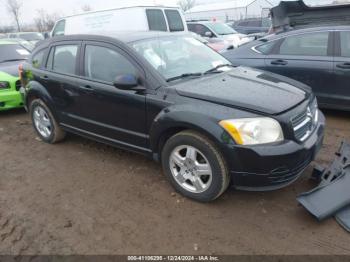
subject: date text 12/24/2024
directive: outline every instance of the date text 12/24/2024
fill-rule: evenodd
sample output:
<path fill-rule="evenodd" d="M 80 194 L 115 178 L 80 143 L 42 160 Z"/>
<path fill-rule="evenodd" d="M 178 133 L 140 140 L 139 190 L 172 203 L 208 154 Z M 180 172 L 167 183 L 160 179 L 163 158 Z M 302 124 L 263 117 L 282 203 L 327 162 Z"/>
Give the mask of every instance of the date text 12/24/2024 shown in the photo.
<path fill-rule="evenodd" d="M 199 256 L 128 256 L 127 259 L 129 261 L 190 261 L 188 262 L 195 261 L 220 261 L 219 257 L 215 256 L 197 255 Z"/>

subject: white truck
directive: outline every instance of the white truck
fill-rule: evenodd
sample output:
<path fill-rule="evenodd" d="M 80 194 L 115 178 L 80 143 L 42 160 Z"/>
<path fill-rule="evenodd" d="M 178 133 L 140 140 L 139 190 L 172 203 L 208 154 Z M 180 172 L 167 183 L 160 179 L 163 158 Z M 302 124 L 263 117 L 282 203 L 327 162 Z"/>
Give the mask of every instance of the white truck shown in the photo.
<path fill-rule="evenodd" d="M 99 31 L 102 32 L 131 31 L 158 31 L 179 32 L 188 31 L 184 15 L 178 7 L 152 6 L 132 6 L 106 10 L 88 12 L 63 18 L 57 21 L 51 33 L 52 37 L 60 35 L 83 34 L 87 34 Z"/>

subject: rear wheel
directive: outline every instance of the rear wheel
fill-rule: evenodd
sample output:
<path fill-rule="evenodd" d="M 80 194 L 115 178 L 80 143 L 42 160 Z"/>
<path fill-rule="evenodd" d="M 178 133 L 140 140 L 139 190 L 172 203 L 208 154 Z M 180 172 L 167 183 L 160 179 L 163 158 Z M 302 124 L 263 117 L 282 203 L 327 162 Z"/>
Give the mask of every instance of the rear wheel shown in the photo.
<path fill-rule="evenodd" d="M 222 194 L 227 188 L 229 184 L 229 175 L 222 155 L 211 140 L 199 133 L 194 131 L 185 131 L 177 134 L 170 138 L 166 143 L 162 152 L 162 163 L 164 171 L 174 188 L 185 196 L 199 201 L 206 202 L 214 200 Z"/>
<path fill-rule="evenodd" d="M 52 144 L 59 142 L 65 138 L 66 133 L 58 124 L 50 110 L 46 105 L 41 99 L 36 99 L 31 102 L 30 107 L 30 112 L 32 120 L 33 125 L 35 130 L 39 136 L 44 142 Z"/>

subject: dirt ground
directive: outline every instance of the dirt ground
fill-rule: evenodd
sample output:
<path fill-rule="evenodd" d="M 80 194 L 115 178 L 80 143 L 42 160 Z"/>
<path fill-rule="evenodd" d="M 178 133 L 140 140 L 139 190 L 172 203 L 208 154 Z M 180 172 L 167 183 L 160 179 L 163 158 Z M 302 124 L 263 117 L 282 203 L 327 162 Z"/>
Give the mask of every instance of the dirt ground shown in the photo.
<path fill-rule="evenodd" d="M 162 174 L 160 166 L 142 156 L 116 149 L 72 135 L 64 142 L 54 146 L 43 143 L 36 137 L 30 123 L 28 115 L 22 110 L 0 113 L 0 254 L 215 254 L 350 254 L 350 234 L 345 232 L 332 218 L 320 224 L 296 203 L 296 195 L 310 189 L 316 185 L 308 180 L 313 167 L 308 168 L 303 177 L 292 186 L 275 192 L 263 193 L 239 192 L 231 189 L 215 202 L 208 204 L 200 204 L 184 198 L 175 193 Z M 350 114 L 331 111 L 327 111 L 327 130 L 325 144 L 316 162 L 322 164 L 329 164 L 342 139 L 350 140 Z"/>

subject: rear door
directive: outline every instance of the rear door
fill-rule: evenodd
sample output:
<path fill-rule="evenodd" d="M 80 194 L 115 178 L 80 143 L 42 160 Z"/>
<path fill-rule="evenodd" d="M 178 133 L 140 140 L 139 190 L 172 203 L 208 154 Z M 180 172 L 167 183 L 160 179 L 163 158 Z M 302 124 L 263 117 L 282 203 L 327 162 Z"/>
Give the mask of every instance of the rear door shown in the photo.
<path fill-rule="evenodd" d="M 316 95 L 317 95 L 321 104 L 327 102 L 329 94 L 331 94 L 334 90 L 333 57 L 333 33 L 326 31 L 322 32 L 314 32 L 289 36 L 282 39 L 276 44 L 272 53 L 266 57 L 265 62 L 266 69 L 269 71 L 286 76 L 299 81 L 311 87 Z"/>
<path fill-rule="evenodd" d="M 58 42 L 51 46 L 46 65 L 46 71 L 43 71 L 40 75 L 40 82 L 45 86 L 53 100 L 55 106 L 60 115 L 59 114 L 60 121 L 69 124 L 75 123 L 71 116 L 74 115 L 81 115 L 84 109 L 80 106 L 82 93 L 79 87 L 78 78 L 79 65 L 78 60 L 81 48 L 81 41 L 65 41 L 63 42 Z"/>
<path fill-rule="evenodd" d="M 345 108 L 350 109 L 350 30 L 348 31 L 337 31 L 335 36 L 336 42 L 335 40 L 336 46 L 336 54 L 334 60 L 334 68 L 335 76 L 334 91 L 331 95 L 333 99 L 337 101 L 337 107 L 341 108 Z"/>

